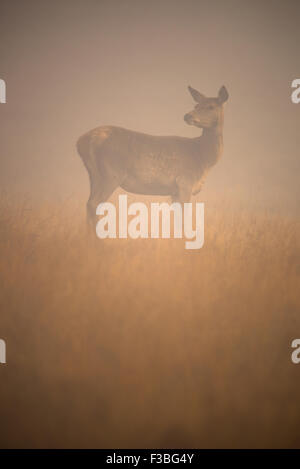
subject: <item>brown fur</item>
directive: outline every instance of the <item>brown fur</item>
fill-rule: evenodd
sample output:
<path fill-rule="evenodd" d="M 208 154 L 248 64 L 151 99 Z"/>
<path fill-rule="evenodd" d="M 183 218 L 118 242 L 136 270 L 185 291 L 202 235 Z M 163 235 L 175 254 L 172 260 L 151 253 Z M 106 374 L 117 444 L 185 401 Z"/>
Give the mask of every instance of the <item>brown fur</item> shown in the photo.
<path fill-rule="evenodd" d="M 189 124 L 203 129 L 203 133 L 200 137 L 190 138 L 175 136 L 155 136 L 129 130 L 121 127 L 111 126 L 102 126 L 92 130 L 80 137 L 77 143 L 77 148 L 89 174 L 91 191 L 87 206 L 88 221 L 94 223 L 98 204 L 107 200 L 118 186 L 132 193 L 151 195 L 171 196 L 173 201 L 188 202 L 192 194 L 197 194 L 201 189 L 206 172 L 217 162 L 221 155 L 223 146 L 223 104 L 228 98 L 227 90 L 222 87 L 217 98 L 207 98 L 196 90 L 188 87 L 197 104 L 193 110 L 184 116 L 184 120 Z"/>

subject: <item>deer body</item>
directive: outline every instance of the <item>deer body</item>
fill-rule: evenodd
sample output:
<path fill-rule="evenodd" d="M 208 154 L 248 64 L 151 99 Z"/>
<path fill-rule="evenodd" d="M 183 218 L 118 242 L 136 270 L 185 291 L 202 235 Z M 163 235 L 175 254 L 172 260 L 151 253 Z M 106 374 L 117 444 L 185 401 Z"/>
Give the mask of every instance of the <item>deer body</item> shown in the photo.
<path fill-rule="evenodd" d="M 85 165 L 90 177 L 91 192 L 87 205 L 87 211 L 88 221 L 95 222 L 96 208 L 100 202 L 105 202 L 116 188 L 120 187 L 129 192 L 148 195 L 171 196 L 173 201 L 188 202 L 192 194 L 198 193 L 201 189 L 204 177 L 209 168 L 216 164 L 222 153 L 223 141 L 223 104 L 227 99 L 228 95 L 225 87 L 221 88 L 218 98 L 206 98 L 195 90 L 189 87 L 190 92 L 198 104 L 193 111 L 185 115 L 184 119 L 189 124 L 203 128 L 203 134 L 195 138 L 189 138 L 177 136 L 155 136 L 129 130 L 121 127 L 111 126 L 101 126 L 83 135 L 77 142 L 78 151 Z"/>

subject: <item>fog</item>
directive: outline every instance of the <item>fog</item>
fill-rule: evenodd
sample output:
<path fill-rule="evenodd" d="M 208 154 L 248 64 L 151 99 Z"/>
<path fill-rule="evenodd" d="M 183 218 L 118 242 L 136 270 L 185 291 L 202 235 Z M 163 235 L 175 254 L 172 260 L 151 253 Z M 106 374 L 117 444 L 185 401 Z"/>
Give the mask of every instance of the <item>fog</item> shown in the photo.
<path fill-rule="evenodd" d="M 0 78 L 6 82 L 7 104 L 0 103 L 0 229 L 0 340 L 6 341 L 6 363 L 0 364 L 0 447 L 48 448 L 85 447 L 128 448 L 299 447 L 299 369 L 291 360 L 293 340 L 300 336 L 299 268 L 300 264 L 299 188 L 300 106 L 291 102 L 292 81 L 299 77 L 299 1 L 102 0 L 0 1 Z M 100 125 L 115 125 L 155 135 L 199 136 L 201 129 L 185 124 L 183 116 L 195 107 L 187 85 L 214 97 L 224 84 L 230 95 L 225 105 L 224 152 L 220 161 L 208 173 L 203 190 L 192 199 L 205 204 L 205 239 L 203 249 L 187 250 L 182 239 L 88 239 L 84 214 L 89 190 L 88 174 L 75 148 L 80 135 Z M 128 199 L 151 204 L 153 197 L 129 195 Z"/>
<path fill-rule="evenodd" d="M 222 159 L 209 175 L 203 191 L 198 198 L 219 194 L 236 200 L 240 203 L 255 203 L 257 207 L 282 208 L 285 212 L 298 211 L 299 189 L 299 106 L 291 102 L 291 81 L 300 75 L 297 59 L 300 35 L 298 21 L 300 10 L 299 2 L 223 1 L 147 1 L 84 0 L 41 2 L 30 0 L 26 2 L 2 1 L 0 7 L 1 26 L 0 33 L 1 78 L 6 80 L 8 102 L 0 107 L 1 169 L 1 186 L 9 193 L 29 194 L 39 199 L 75 197 L 85 202 L 89 191 L 87 174 L 76 152 L 75 143 L 81 134 L 99 125 L 108 124 L 159 135 L 198 136 L 199 130 L 186 125 L 182 116 L 193 108 L 194 104 L 186 86 L 190 85 L 209 96 L 215 96 L 222 85 L 226 85 L 230 95 L 225 111 L 224 152 Z"/>

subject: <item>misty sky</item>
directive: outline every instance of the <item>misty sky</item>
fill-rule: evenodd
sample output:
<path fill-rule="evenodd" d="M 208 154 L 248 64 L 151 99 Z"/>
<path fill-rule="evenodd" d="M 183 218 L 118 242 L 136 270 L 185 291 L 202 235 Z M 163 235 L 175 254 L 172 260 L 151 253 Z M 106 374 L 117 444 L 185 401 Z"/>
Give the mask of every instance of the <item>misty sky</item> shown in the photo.
<path fill-rule="evenodd" d="M 88 178 L 75 148 L 77 138 L 86 131 L 103 124 L 117 125 L 154 134 L 196 136 L 200 131 L 185 125 L 182 116 L 194 106 L 187 89 L 188 84 L 211 96 L 216 95 L 221 85 L 226 85 L 230 95 L 225 111 L 224 152 L 222 160 L 208 175 L 205 190 L 220 192 L 222 196 L 230 190 L 244 191 L 255 197 L 274 202 L 281 198 L 287 206 L 296 206 L 300 196 L 298 187 L 300 135 L 299 128 L 300 106 L 291 103 L 291 81 L 300 77 L 299 53 L 300 33 L 300 4 L 297 0 L 281 1 L 156 0 L 152 1 L 100 0 L 20 1 L 2 0 L 0 4 L 0 77 L 7 82 L 7 105 L 0 104 L 1 186 L 8 190 L 38 194 L 44 197 L 88 193 Z"/>

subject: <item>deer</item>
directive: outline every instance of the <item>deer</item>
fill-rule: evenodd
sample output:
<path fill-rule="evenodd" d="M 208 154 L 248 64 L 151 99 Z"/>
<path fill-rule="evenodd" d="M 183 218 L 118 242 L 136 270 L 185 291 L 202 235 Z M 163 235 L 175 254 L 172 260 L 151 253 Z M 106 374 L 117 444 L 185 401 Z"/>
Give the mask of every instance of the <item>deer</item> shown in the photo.
<path fill-rule="evenodd" d="M 82 135 L 77 142 L 77 150 L 88 172 L 90 183 L 90 193 L 86 209 L 88 226 L 94 226 L 97 220 L 96 209 L 99 204 L 106 201 L 118 187 L 130 193 L 157 196 L 170 196 L 172 201 L 183 204 L 190 201 L 191 197 L 199 193 L 202 188 L 207 173 L 219 160 L 223 151 L 223 138 L 224 104 L 228 99 L 229 95 L 225 86 L 220 87 L 217 97 L 208 97 L 188 85 L 188 89 L 196 103 L 193 110 L 184 115 L 184 120 L 188 125 L 192 125 L 202 130 L 202 135 L 193 138 L 178 136 L 157 136 L 131 130 L 122 127 L 109 125 L 95 128 Z"/>

